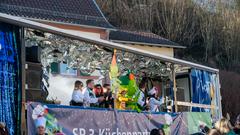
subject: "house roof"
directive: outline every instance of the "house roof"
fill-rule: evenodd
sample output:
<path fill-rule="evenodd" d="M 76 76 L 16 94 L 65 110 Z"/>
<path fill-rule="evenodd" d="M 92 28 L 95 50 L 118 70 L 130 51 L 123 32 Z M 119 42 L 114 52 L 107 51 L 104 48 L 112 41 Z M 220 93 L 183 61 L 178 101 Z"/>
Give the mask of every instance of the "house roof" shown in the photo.
<path fill-rule="evenodd" d="M 46 32 L 47 32 L 70 38 L 95 44 L 105 47 L 113 48 L 126 51 L 144 56 L 161 60 L 167 62 L 173 63 L 203 70 L 218 74 L 220 70 L 209 67 L 198 64 L 183 60 L 166 56 L 161 54 L 148 51 L 120 44 L 111 42 L 106 40 L 94 38 L 95 37 L 90 37 L 83 34 L 78 34 L 74 33 L 58 28 L 54 27 L 44 24 L 36 22 L 22 18 L 5 14 L 1 13 L 0 14 L 0 21 L 1 21 L 24 27 L 26 27 L 39 30 Z"/>
<path fill-rule="evenodd" d="M 109 38 L 109 40 L 116 41 L 114 42 L 124 43 L 148 45 L 162 47 L 182 48 L 187 48 L 176 43 L 162 37 L 153 33 L 149 32 L 142 32 L 132 31 L 122 30 L 118 30 L 116 31 L 110 31 Z"/>
<path fill-rule="evenodd" d="M 27 18 L 41 20 L 57 22 L 70 24 L 74 24 L 86 26 L 90 26 L 102 28 L 107 29 L 112 29 L 114 28 L 106 19 L 96 3 L 95 0 L 0 0 L 0 12 L 16 16 L 26 17 Z"/>

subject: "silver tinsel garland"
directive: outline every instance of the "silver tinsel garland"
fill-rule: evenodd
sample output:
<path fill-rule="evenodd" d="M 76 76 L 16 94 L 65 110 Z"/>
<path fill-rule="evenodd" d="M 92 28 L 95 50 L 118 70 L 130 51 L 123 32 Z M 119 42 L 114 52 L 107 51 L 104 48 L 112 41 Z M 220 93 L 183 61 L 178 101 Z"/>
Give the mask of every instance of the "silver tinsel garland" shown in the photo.
<path fill-rule="evenodd" d="M 40 46 L 42 49 L 41 56 L 41 60 L 43 67 L 47 67 L 53 62 L 59 62 L 57 63 L 63 62 L 68 64 L 68 68 L 81 70 L 80 71 L 85 74 L 92 74 L 95 70 L 99 70 L 102 75 L 104 75 L 108 73 L 111 62 L 112 56 L 112 49 L 108 48 L 103 48 L 97 45 L 91 44 L 86 42 L 75 40 L 47 33 L 37 32 L 30 29 L 27 29 L 25 33 L 26 47 L 36 46 Z M 167 65 L 159 60 L 154 59 L 137 55 L 127 52 L 118 50 L 117 53 L 117 61 L 121 74 L 130 69 L 135 75 L 140 75 L 144 73 L 148 76 L 167 76 L 171 73 Z"/>

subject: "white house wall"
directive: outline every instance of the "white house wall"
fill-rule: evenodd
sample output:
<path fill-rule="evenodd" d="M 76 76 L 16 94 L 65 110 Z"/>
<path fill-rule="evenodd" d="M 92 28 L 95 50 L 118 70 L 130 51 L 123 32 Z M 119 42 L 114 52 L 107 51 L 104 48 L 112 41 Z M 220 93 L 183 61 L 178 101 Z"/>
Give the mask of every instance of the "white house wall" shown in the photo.
<path fill-rule="evenodd" d="M 99 33 L 87 32 L 76 30 L 71 30 L 65 29 L 65 30 L 75 34 L 83 35 L 91 37 L 100 39 L 100 34 Z"/>
<path fill-rule="evenodd" d="M 135 48 L 144 50 L 159 54 L 170 57 L 174 57 L 174 49 L 173 48 L 161 47 L 148 46 L 138 45 L 130 45 Z"/>

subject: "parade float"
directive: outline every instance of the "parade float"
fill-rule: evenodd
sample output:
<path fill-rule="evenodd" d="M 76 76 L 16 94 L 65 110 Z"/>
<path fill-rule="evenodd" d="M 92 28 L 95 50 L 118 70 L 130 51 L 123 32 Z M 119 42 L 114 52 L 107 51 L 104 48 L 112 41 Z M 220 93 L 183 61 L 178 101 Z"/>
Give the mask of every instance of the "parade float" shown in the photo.
<path fill-rule="evenodd" d="M 10 135 L 23 133 L 31 135 L 36 133 L 36 125 L 40 123 L 44 123 L 48 134 L 87 135 L 147 135 L 154 128 L 163 128 L 167 134 L 193 134 L 201 131 L 201 126 L 206 126 L 211 127 L 213 121 L 221 118 L 221 101 L 219 77 L 219 70 L 201 65 L 151 52 L 104 40 L 92 38 L 85 35 L 75 34 L 55 27 L 0 13 L 1 26 L 0 33 L 0 88 L 1 92 L 0 113 L 0 120 L 6 123 L 10 130 Z M 115 98 L 115 109 L 89 108 L 77 107 L 55 104 L 46 101 L 38 102 L 34 102 L 26 99 L 27 90 L 29 86 L 26 83 L 26 69 L 30 67 L 26 62 L 26 57 L 25 48 L 33 46 L 38 46 L 42 49 L 40 57 L 42 67 L 42 71 L 39 75 L 43 76 L 42 91 L 47 90 L 50 84 L 48 81 L 52 73 L 54 63 L 64 63 L 69 70 L 77 70 L 86 76 L 90 76 L 96 71 L 100 74 L 101 78 L 108 78 Z M 142 77 L 149 77 L 149 88 L 153 85 L 151 80 L 158 80 L 161 84 L 163 94 L 166 98 L 166 103 L 162 112 L 149 112 L 141 111 L 135 104 L 136 100 L 134 94 L 137 88 L 137 85 Z M 121 106 L 121 102 L 126 102 L 127 106 Z"/>

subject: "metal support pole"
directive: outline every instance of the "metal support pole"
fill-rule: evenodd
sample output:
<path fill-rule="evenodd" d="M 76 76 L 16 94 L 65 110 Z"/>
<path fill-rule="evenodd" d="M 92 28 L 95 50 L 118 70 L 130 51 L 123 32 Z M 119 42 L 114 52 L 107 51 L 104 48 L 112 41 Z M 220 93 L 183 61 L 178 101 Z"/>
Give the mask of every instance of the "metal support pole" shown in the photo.
<path fill-rule="evenodd" d="M 177 92 L 176 79 L 176 72 L 174 64 L 171 65 L 172 75 L 173 86 L 174 96 L 174 102 L 175 112 L 178 112 L 177 101 Z"/>
<path fill-rule="evenodd" d="M 215 97 L 218 98 L 218 104 L 217 107 L 218 105 L 218 110 L 219 114 L 218 117 L 221 118 L 222 118 L 222 106 L 221 102 L 222 98 L 221 93 L 221 86 L 220 81 L 219 77 L 220 79 L 219 74 L 218 72 L 216 75 L 217 79 L 216 77 L 217 81 L 218 86 L 219 84 L 217 91 L 218 89 L 218 92 L 220 97 Z"/>

